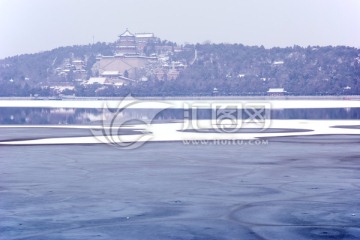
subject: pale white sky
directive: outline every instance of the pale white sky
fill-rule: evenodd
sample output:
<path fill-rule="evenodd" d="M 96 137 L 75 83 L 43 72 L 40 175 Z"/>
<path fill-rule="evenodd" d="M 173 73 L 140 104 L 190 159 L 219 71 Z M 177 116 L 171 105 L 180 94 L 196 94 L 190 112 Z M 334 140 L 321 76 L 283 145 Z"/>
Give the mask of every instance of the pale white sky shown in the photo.
<path fill-rule="evenodd" d="M 247 45 L 264 45 L 265 47 L 298 45 L 302 46 L 315 45 L 343 45 L 360 47 L 360 0 L 215 0 L 183 0 L 179 1 L 167 0 L 0 0 L 0 58 L 25 53 L 33 53 L 63 46 L 92 43 L 94 35 L 95 41 L 112 42 L 127 28 L 133 32 L 153 32 L 160 38 L 178 42 L 202 43 L 207 40 L 216 43 L 224 42 L 229 43 L 241 43 Z"/>

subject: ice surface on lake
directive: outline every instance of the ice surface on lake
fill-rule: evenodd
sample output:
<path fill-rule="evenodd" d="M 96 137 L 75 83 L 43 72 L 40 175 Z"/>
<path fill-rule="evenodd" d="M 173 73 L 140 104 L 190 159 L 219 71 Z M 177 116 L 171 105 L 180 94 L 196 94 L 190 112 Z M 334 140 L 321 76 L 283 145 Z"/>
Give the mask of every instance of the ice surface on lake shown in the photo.
<path fill-rule="evenodd" d="M 64 145 L 0 146 L 0 240 L 33 239 L 69 239 L 76 240 L 89 239 L 186 240 L 197 239 L 201 240 L 220 239 L 224 240 L 241 239 L 360 239 L 360 210 L 359 148 L 359 135 L 275 137 L 265 145 L 185 145 L 180 142 L 151 142 L 135 150 L 123 151 L 104 144 L 88 145 Z"/>
<path fill-rule="evenodd" d="M 135 129 L 134 133 L 126 134 L 114 135 L 112 139 L 100 134 L 94 136 L 89 133 L 89 136 L 75 137 L 59 137 L 53 138 L 49 137 L 43 138 L 26 140 L 4 141 L 0 142 L 0 145 L 23 145 L 46 144 L 89 144 L 119 142 L 150 141 L 164 142 L 169 141 L 206 140 L 246 140 L 264 138 L 295 136 L 328 135 L 360 135 L 360 129 L 352 126 L 360 126 L 360 120 L 271 120 L 268 127 L 260 130 L 258 125 L 254 123 L 246 124 L 242 125 L 238 130 L 248 130 L 255 129 L 255 131 L 224 132 L 210 131 L 198 131 L 199 128 L 183 128 L 188 125 L 182 122 L 180 123 L 162 123 L 146 125 L 129 125 L 121 129 L 128 130 Z M 10 126 L 13 128 L 17 127 L 22 128 L 26 127 L 33 128 L 36 132 L 36 128 L 40 128 L 86 129 L 98 129 L 92 132 L 100 131 L 104 126 L 93 126 L 49 125 L 44 126 L 38 125 L 20 125 L 18 126 Z M 196 123 L 198 127 L 201 126 L 201 129 L 209 129 L 213 128 L 211 120 L 198 120 Z M 183 131 L 187 129 L 194 129 L 194 131 Z M 0 128 L 10 127 L 2 125 Z M 148 136 L 144 139 L 141 139 L 144 135 Z M 278 131 L 267 131 L 274 129 Z"/>
<path fill-rule="evenodd" d="M 157 122 L 149 124 L 129 124 L 118 127 L 103 125 L 0 125 L 0 240 L 33 239 L 77 239 L 118 239 L 201 240 L 224 239 L 360 239 L 360 191 L 359 164 L 360 120 L 263 119 L 255 122 L 242 121 L 237 129 L 228 129 L 226 123 L 219 124 L 211 119 L 184 120 L 174 122 Z M 359 101 L 271 101 L 270 108 L 328 108 L 359 107 Z M 89 102 L 55 101 L 16 102 L 21 107 L 67 107 L 74 108 L 101 107 L 102 101 Z M 145 144 L 133 150 L 122 150 L 108 145 L 138 141 Z M 174 108 L 181 108 L 181 102 L 170 101 Z M 160 105 L 146 103 L 141 107 L 152 108 Z M 15 107 L 15 102 L 8 103 L 7 107 Z M 107 134 L 112 129 L 114 134 L 110 138 Z M 239 108 L 245 103 L 239 102 Z"/>

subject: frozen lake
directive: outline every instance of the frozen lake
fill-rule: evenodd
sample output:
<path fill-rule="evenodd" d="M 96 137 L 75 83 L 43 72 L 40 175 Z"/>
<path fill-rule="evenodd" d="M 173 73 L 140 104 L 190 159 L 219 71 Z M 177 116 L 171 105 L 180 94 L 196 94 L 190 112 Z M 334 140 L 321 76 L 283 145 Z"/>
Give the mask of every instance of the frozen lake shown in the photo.
<path fill-rule="evenodd" d="M 89 101 L 81 102 L 40 100 L 28 102 L 0 100 L 0 240 L 31 239 L 37 240 L 82 239 L 166 239 L 174 240 L 293 239 L 360 239 L 360 149 L 360 114 L 359 101 L 286 101 L 260 102 L 250 105 L 244 102 L 230 103 L 234 108 L 240 124 L 234 128 L 228 127 L 232 120 L 234 109 L 218 112 L 208 108 L 211 102 L 202 102 L 195 106 L 201 109 L 195 112 L 191 109 L 181 109 L 181 102 L 171 102 L 172 107 L 155 115 L 164 105 L 142 103 L 125 111 L 105 112 L 97 108 L 102 101 L 96 101 L 89 109 Z M 136 123 L 123 124 L 123 119 L 142 120 Z M 134 148 L 126 147 L 131 142 L 141 143 Z M 218 102 L 221 110 L 230 102 Z"/>
<path fill-rule="evenodd" d="M 148 143 L 135 150 L 120 150 L 104 144 L 91 145 L 9 146 L 0 146 L 0 240 L 19 239 L 201 239 L 205 240 L 214 239 L 360 239 L 360 167 L 359 135 L 338 135 L 334 136 L 310 136 L 274 138 L 260 145 L 250 145 L 245 142 L 241 145 L 186 145 L 181 142 Z"/>

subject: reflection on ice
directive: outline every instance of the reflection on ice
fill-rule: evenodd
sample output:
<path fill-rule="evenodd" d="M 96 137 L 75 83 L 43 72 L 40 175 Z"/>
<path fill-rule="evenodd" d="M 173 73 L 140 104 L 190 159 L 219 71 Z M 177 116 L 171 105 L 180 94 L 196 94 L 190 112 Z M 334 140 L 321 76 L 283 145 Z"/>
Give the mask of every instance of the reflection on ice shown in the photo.
<path fill-rule="evenodd" d="M 99 124 L 103 119 L 112 120 L 116 111 L 112 112 L 102 109 L 56 108 L 0 108 L 0 124 L 63 124 Z M 196 119 L 208 119 L 214 117 L 214 109 L 174 109 L 172 108 L 163 110 L 150 108 L 151 109 L 123 109 L 118 114 L 119 117 L 143 120 L 150 120 L 158 122 L 181 121 L 188 116 L 193 118 L 196 113 Z M 309 108 L 307 109 L 268 109 L 269 118 L 274 119 L 321 119 L 325 120 L 346 119 L 360 119 L 360 108 Z M 242 109 L 239 112 L 239 118 L 246 118 L 247 114 L 246 110 Z"/>

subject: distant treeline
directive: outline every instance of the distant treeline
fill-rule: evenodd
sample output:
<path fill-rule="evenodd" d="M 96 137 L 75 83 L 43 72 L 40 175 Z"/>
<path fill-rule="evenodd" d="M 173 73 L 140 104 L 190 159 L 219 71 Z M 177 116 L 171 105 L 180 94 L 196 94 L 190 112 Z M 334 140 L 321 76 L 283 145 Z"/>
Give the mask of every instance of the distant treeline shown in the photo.
<path fill-rule="evenodd" d="M 326 47 L 313 46 L 305 47 L 296 46 L 292 47 L 267 49 L 263 47 L 251 46 L 246 46 L 239 44 L 206 44 L 188 45 L 187 49 L 195 49 L 198 57 L 194 60 L 195 52 L 176 52 L 170 56 L 171 60 L 184 60 L 189 64 L 176 80 L 167 80 L 161 81 L 153 77 L 149 77 L 148 81 L 135 82 L 122 87 L 94 85 L 88 86 L 81 85 L 70 75 L 63 79 L 54 74 L 56 69 L 63 63 L 65 58 L 74 58 L 86 60 L 85 69 L 88 77 L 93 76 L 91 69 L 98 54 L 107 55 L 113 55 L 115 44 L 98 43 L 92 45 L 64 47 L 41 53 L 16 56 L 0 60 L 0 96 L 27 96 L 31 95 L 50 96 L 55 94 L 51 88 L 45 86 L 55 82 L 69 83 L 75 86 L 75 89 L 64 92 L 64 94 L 80 96 L 123 96 L 131 93 L 135 96 L 196 96 L 219 95 L 265 95 L 269 88 L 284 88 L 289 95 L 349 95 L 360 94 L 360 50 L 356 48 L 341 46 L 334 47 L 330 46 Z"/>

